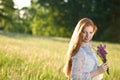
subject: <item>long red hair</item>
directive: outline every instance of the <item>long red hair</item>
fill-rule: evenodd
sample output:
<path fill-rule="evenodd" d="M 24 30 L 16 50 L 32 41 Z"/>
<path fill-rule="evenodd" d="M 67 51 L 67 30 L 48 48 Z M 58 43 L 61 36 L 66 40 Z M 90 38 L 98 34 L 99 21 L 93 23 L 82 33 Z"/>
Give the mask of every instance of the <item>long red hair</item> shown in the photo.
<path fill-rule="evenodd" d="M 96 33 L 97 28 L 94 24 L 92 20 L 88 18 L 84 18 L 80 20 L 76 26 L 72 36 L 70 42 L 67 52 L 66 59 L 66 61 L 63 71 L 65 73 L 66 77 L 68 77 L 69 78 L 71 73 L 72 61 L 71 59 L 73 55 L 74 56 L 76 54 L 79 49 L 81 45 L 82 40 L 81 42 L 82 38 L 81 40 L 82 37 L 82 33 L 81 33 L 84 28 L 88 26 L 92 26 L 95 34 L 95 31 Z"/>

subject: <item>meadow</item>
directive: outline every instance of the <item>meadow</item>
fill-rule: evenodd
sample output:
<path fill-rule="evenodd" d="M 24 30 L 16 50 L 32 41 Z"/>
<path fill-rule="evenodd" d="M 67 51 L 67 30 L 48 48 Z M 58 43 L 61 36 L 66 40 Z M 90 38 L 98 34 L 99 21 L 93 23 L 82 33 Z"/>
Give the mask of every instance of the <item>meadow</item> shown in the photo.
<path fill-rule="evenodd" d="M 70 39 L 69 38 L 51 37 L 41 37 L 33 36 L 25 34 L 6 33 L 0 33 L 0 80 L 67 80 L 67 79 L 63 73 L 63 68 L 65 60 L 65 57 L 68 45 Z M 110 69 L 110 75 L 107 75 L 107 73 L 105 73 L 103 80 L 120 80 L 120 75 L 119 77 L 120 71 L 120 63 L 119 65 L 120 59 L 120 44 L 115 43 L 101 42 L 92 41 L 91 43 L 94 49 L 96 49 L 96 45 L 97 46 L 101 43 L 106 44 L 108 52 L 107 58 Z M 98 59 L 100 60 L 99 57 Z"/>

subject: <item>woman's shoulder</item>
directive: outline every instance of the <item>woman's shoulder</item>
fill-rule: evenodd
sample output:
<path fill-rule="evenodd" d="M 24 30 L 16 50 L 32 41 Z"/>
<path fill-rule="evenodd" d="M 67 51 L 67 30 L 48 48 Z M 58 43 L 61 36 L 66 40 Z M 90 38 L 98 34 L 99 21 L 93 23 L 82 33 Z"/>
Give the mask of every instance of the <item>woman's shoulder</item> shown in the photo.
<path fill-rule="evenodd" d="M 79 58 L 84 57 L 84 52 L 82 48 L 80 47 L 78 51 L 76 53 L 72 58 Z"/>

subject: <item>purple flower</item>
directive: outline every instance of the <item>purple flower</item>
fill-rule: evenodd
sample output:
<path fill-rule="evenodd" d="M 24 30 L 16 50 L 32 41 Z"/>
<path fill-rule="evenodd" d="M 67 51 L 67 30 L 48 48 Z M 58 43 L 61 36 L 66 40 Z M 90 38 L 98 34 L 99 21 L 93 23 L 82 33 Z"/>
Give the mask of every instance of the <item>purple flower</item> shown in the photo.
<path fill-rule="evenodd" d="M 97 47 L 97 54 L 102 58 L 103 62 L 106 62 L 106 57 L 107 51 L 105 50 L 106 48 L 105 44 L 104 47 L 101 43 L 100 46 Z"/>
<path fill-rule="evenodd" d="M 104 63 L 107 61 L 106 56 L 107 52 L 106 49 L 106 45 L 104 45 L 100 44 L 97 48 L 97 53 Z M 109 74 L 109 69 L 108 67 L 107 73 Z"/>

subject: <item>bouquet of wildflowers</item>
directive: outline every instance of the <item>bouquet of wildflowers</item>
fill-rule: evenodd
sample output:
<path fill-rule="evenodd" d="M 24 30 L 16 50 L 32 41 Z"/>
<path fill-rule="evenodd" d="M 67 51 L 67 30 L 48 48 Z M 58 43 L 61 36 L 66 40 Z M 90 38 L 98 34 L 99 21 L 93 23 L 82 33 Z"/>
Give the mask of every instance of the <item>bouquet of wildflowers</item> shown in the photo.
<path fill-rule="evenodd" d="M 97 48 L 97 53 L 102 60 L 104 64 L 107 60 L 106 57 L 107 52 L 106 49 L 106 45 L 104 45 L 100 44 Z M 109 69 L 108 67 L 107 72 L 109 75 Z"/>

